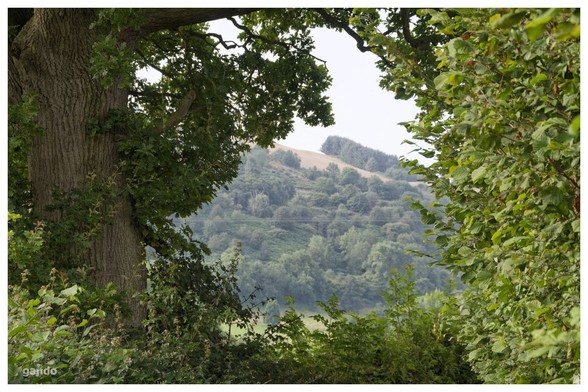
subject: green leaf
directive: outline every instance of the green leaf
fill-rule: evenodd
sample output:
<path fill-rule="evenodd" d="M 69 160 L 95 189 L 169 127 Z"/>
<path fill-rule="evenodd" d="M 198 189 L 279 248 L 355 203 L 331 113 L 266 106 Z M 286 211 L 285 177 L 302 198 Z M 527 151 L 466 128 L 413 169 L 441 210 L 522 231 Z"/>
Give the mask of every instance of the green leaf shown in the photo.
<path fill-rule="evenodd" d="M 505 342 L 503 338 L 499 338 L 492 346 L 491 348 L 492 352 L 497 353 L 502 353 L 507 347 Z"/>
<path fill-rule="evenodd" d="M 545 346 L 543 346 L 531 351 L 527 353 L 526 358 L 528 360 L 537 358 L 542 356 L 549 352 L 550 348 L 551 347 Z"/>
<path fill-rule="evenodd" d="M 463 74 L 460 72 L 447 72 L 443 73 L 434 78 L 435 89 L 439 90 L 443 90 L 449 87 L 457 85 L 463 80 Z"/>
<path fill-rule="evenodd" d="M 22 332 L 26 332 L 27 330 L 27 329 L 26 325 L 23 325 L 21 324 L 9 331 L 8 336 L 9 339 L 17 335 Z"/>
<path fill-rule="evenodd" d="M 423 209 L 419 212 L 421 212 L 421 222 L 424 224 L 428 225 L 432 224 L 436 222 L 436 218 L 435 214 L 432 213 L 425 209 Z"/>
<path fill-rule="evenodd" d="M 31 340 L 34 342 L 38 342 L 39 343 L 47 341 L 50 334 L 50 332 L 49 331 L 45 331 L 43 332 L 39 332 L 32 334 Z"/>
<path fill-rule="evenodd" d="M 75 285 L 61 291 L 60 294 L 67 297 L 75 296 L 80 290 L 79 286 Z"/>
<path fill-rule="evenodd" d="M 87 327 L 83 330 L 82 335 L 84 337 L 88 335 L 97 325 L 95 324 Z"/>
<path fill-rule="evenodd" d="M 531 87 L 542 81 L 548 79 L 547 75 L 543 73 L 539 73 L 530 80 Z"/>
<path fill-rule="evenodd" d="M 473 251 L 469 248 L 471 247 L 463 246 L 458 249 L 458 254 L 463 257 L 468 257 L 472 252 Z"/>
<path fill-rule="evenodd" d="M 571 224 L 573 232 L 579 233 L 580 231 L 581 222 L 580 219 L 573 220 Z"/>
<path fill-rule="evenodd" d="M 505 232 L 500 229 L 499 229 L 492 235 L 491 239 L 494 244 L 498 244 L 500 242 L 501 238 L 504 233 Z"/>
<path fill-rule="evenodd" d="M 544 307 L 537 309 L 535 312 L 535 314 L 537 318 L 541 316 L 546 313 L 550 312 L 551 310 L 551 308 L 549 307 Z"/>
<path fill-rule="evenodd" d="M 30 300 L 27 305 L 28 308 L 33 308 L 37 306 L 41 303 L 40 299 L 36 298 L 31 300 Z"/>
<path fill-rule="evenodd" d="M 466 180 L 470 177 L 470 173 L 468 169 L 462 166 L 460 166 L 455 168 L 451 174 L 451 176 L 456 183 L 460 183 L 465 181 Z"/>
<path fill-rule="evenodd" d="M 433 158 L 435 155 L 435 151 L 433 150 L 422 150 L 421 152 L 420 150 L 420 155 L 421 155 L 426 158 Z"/>
<path fill-rule="evenodd" d="M 458 85 L 463 79 L 463 74 L 458 72 L 453 72 L 448 74 L 447 82 L 451 85 L 454 86 Z"/>
<path fill-rule="evenodd" d="M 472 53 L 474 49 L 473 45 L 469 42 L 462 39 L 458 37 L 453 39 L 447 43 L 447 47 L 449 56 L 454 58 L 460 55 Z"/>
<path fill-rule="evenodd" d="M 478 273 L 476 277 L 478 281 L 482 282 L 490 279 L 494 277 L 494 275 L 492 272 L 483 270 L 479 272 Z"/>
<path fill-rule="evenodd" d="M 528 38 L 532 41 L 537 40 L 543 33 L 545 29 L 548 22 L 557 14 L 558 10 L 556 9 L 550 9 L 541 15 L 537 17 L 531 21 L 525 26 L 525 30 Z"/>
<path fill-rule="evenodd" d="M 547 23 L 551 21 L 554 16 L 556 16 L 559 11 L 557 8 L 552 8 L 530 21 L 525 27 L 525 28 L 538 26 L 547 24 Z"/>
<path fill-rule="evenodd" d="M 527 11 L 516 11 L 504 15 L 493 21 L 492 22 L 492 27 L 504 29 L 509 28 L 517 24 L 523 20 L 527 14 Z"/>
<path fill-rule="evenodd" d="M 448 236 L 446 235 L 439 235 L 441 236 L 437 236 L 434 242 L 437 246 L 442 247 L 446 246 L 448 243 Z"/>
<path fill-rule="evenodd" d="M 438 90 L 442 90 L 449 84 L 448 79 L 448 75 L 447 73 L 443 73 L 434 78 L 434 84 L 436 89 Z"/>
<path fill-rule="evenodd" d="M 507 240 L 502 244 L 507 247 L 508 247 L 512 245 L 513 244 L 528 240 L 528 237 L 526 236 L 516 236 Z"/>
<path fill-rule="evenodd" d="M 579 24 L 571 23 L 563 23 L 559 25 L 557 32 L 556 37 L 559 41 L 565 41 L 571 39 L 576 39 L 580 37 L 580 28 Z"/>
<path fill-rule="evenodd" d="M 540 198 L 542 199 L 545 204 L 557 206 L 562 202 L 563 198 L 562 192 L 559 188 L 554 186 L 550 186 L 541 190 L 539 193 Z"/>
<path fill-rule="evenodd" d="M 34 362 L 38 361 L 44 358 L 45 357 L 44 353 L 40 352 L 36 352 L 32 355 L 31 360 Z"/>
<path fill-rule="evenodd" d="M 485 165 L 482 166 L 474 170 L 471 174 L 471 178 L 474 183 L 476 183 L 479 179 L 484 177 L 486 175 L 487 171 L 487 166 Z"/>
<path fill-rule="evenodd" d="M 525 259 L 518 257 L 514 256 L 509 258 L 508 258 L 501 264 L 500 269 L 501 267 L 502 272 L 506 273 L 519 266 L 525 263 Z"/>
<path fill-rule="evenodd" d="M 570 124 L 569 129 L 569 133 L 573 135 L 574 136 L 579 136 L 580 132 L 580 115 L 576 115 Z"/>

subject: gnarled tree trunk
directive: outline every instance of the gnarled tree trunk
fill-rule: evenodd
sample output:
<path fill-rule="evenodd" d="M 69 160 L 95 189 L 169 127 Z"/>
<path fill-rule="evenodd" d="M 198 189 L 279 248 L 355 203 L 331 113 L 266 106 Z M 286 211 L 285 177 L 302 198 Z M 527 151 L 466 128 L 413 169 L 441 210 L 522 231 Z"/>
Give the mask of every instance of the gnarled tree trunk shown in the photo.
<path fill-rule="evenodd" d="M 132 294 L 144 290 L 146 286 L 146 276 L 143 262 L 144 248 L 139 230 L 133 219 L 130 199 L 123 191 L 124 179 L 117 173 L 116 166 L 119 159 L 113 136 L 109 134 L 90 135 L 87 131 L 88 119 L 103 118 L 110 109 L 125 108 L 127 104 L 127 92 L 116 87 L 104 89 L 90 73 L 90 58 L 94 34 L 88 27 L 95 12 L 87 10 L 38 9 L 14 40 L 11 53 L 11 79 L 16 80 L 18 88 L 11 88 L 11 102 L 18 102 L 17 94 L 36 94 L 40 109 L 37 121 L 43 133 L 34 140 L 29 157 L 29 177 L 32 187 L 33 204 L 36 213 L 49 221 L 58 221 L 61 217 L 59 211 L 52 211 L 47 208 L 53 201 L 54 190 L 68 192 L 83 185 L 91 174 L 104 179 L 114 177 L 119 193 L 112 219 L 105 226 L 84 257 L 91 269 L 97 285 L 112 282 Z M 144 311 L 137 298 L 130 296 L 128 302 L 133 315 L 132 324 L 138 324 L 144 317 Z"/>

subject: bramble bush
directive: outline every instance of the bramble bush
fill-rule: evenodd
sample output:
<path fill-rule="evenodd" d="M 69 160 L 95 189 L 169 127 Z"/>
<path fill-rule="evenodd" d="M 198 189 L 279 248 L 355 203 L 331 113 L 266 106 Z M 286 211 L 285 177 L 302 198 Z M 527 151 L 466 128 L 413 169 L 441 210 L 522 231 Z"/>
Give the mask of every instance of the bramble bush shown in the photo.
<path fill-rule="evenodd" d="M 132 350 L 120 347 L 120 338 L 106 320 L 106 315 L 102 307 L 91 307 L 95 302 L 102 303 L 109 297 L 116 297 L 117 293 L 112 287 L 107 287 L 98 293 L 102 296 L 102 300 L 92 301 L 81 286 L 69 282 L 66 276 L 53 268 L 49 275 L 47 284 L 41 286 L 28 281 L 31 272 L 25 267 L 40 259 L 39 254 L 42 243 L 42 226 L 39 225 L 32 230 L 21 233 L 9 232 L 8 251 L 9 265 L 21 270 L 21 282 L 17 285 L 12 283 L 8 288 L 8 382 L 13 383 L 114 383 L 123 381 L 131 365 Z M 9 213 L 9 221 L 13 222 L 19 219 L 20 215 Z"/>
<path fill-rule="evenodd" d="M 225 264 L 218 263 L 214 268 L 208 269 L 186 257 L 177 257 L 174 264 L 154 261 L 150 264 L 150 289 L 144 295 L 150 314 L 144 323 L 144 329 L 134 330 L 124 326 L 123 295 L 111 284 L 101 287 L 71 283 L 67 274 L 52 268 L 46 284 L 42 285 L 28 280 L 30 273 L 26 268 L 41 259 L 43 227 L 40 223 L 33 230 L 22 232 L 14 229 L 9 232 L 9 264 L 21 271 L 21 282 L 9 285 L 8 343 L 9 383 L 210 383 L 234 380 L 231 374 L 233 367 L 248 358 L 259 344 L 254 333 L 242 342 L 236 342 L 221 332 L 220 324 L 232 323 L 252 332 L 251 322 L 259 317 L 252 307 L 243 306 L 237 294 L 235 271 L 239 252 Z M 213 274 L 205 283 L 200 279 L 203 271 Z M 16 214 L 9 214 L 9 221 L 14 222 L 21 218 Z"/>
<path fill-rule="evenodd" d="M 384 295 L 387 306 L 382 316 L 373 312 L 363 316 L 340 309 L 337 297 L 333 296 L 327 303 L 320 303 L 323 313 L 310 316 L 321 325 L 313 329 L 307 327 L 302 316 L 291 307 L 286 311 L 277 324 L 269 326 L 265 333 L 266 348 L 250 360 L 249 375 L 255 382 L 272 383 L 477 383 L 478 379 L 465 359 L 465 348 L 455 339 L 459 326 L 455 317 L 457 310 L 454 296 L 438 293 L 425 306 L 416 300 L 412 270 L 409 266 L 403 275 L 393 269 L 388 290 Z"/>

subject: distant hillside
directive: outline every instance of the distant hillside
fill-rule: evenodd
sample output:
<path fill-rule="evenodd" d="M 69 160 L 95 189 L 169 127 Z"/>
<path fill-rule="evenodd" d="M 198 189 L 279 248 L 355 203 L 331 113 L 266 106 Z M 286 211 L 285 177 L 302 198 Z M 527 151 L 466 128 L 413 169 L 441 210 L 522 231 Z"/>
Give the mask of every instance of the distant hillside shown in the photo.
<path fill-rule="evenodd" d="M 408 199 L 420 199 L 426 205 L 434 199 L 424 184 L 412 185 L 404 179 L 409 177 L 405 169 L 398 167 L 389 171 L 395 178 L 357 168 L 339 159 L 318 153 L 293 149 L 279 145 L 271 151 L 257 147 L 243 157 L 238 177 L 197 214 L 176 223 L 189 225 L 198 240 L 206 243 L 213 253 L 210 257 L 227 261 L 233 257 L 236 247 L 240 248 L 241 258 L 237 276 L 244 297 L 260 288 L 259 297 L 274 297 L 281 307 L 287 295 L 294 297 L 300 307 L 313 308 L 317 300 L 326 301 L 333 294 L 338 296 L 344 308 L 357 311 L 383 307 L 381 292 L 387 288 L 390 268 L 401 269 L 409 263 L 414 264 L 417 290 L 422 293 L 443 287 L 448 274 L 444 269 L 429 266 L 430 260 L 406 252 L 413 249 L 429 255 L 434 253 L 433 246 L 422 241 L 425 226 L 421 223 L 419 213 L 410 209 Z"/>

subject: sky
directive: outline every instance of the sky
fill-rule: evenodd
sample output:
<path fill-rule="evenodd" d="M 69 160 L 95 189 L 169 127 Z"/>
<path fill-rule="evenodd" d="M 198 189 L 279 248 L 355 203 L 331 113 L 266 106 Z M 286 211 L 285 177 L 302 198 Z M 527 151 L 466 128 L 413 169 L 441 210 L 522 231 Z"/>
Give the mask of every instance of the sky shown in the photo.
<path fill-rule="evenodd" d="M 375 65 L 377 58 L 373 53 L 361 53 L 355 45 L 355 41 L 345 33 L 324 29 L 316 29 L 314 33 L 316 50 L 313 54 L 325 61 L 333 82 L 327 94 L 332 104 L 336 125 L 329 127 L 309 127 L 300 120 L 295 121 L 295 131 L 280 143 L 294 148 L 317 151 L 328 136 L 337 135 L 351 139 L 365 146 L 396 155 L 405 155 L 414 149 L 414 146 L 400 144 L 411 136 L 397 123 L 414 119 L 418 109 L 412 101 L 395 100 L 393 93 L 385 91 L 379 87 L 379 78 L 380 72 Z"/>

